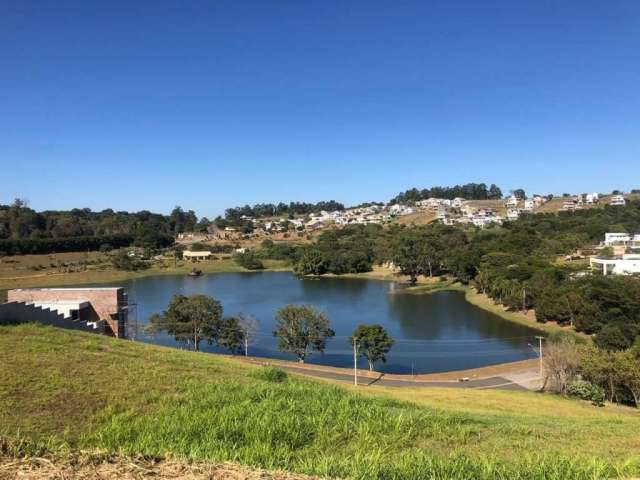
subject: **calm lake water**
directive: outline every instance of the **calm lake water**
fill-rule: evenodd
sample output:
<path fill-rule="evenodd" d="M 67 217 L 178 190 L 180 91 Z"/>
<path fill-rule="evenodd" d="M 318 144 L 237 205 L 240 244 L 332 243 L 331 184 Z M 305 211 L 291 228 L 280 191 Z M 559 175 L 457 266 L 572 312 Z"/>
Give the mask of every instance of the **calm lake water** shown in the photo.
<path fill-rule="evenodd" d="M 277 351 L 277 340 L 272 334 L 275 325 L 274 316 L 278 309 L 287 304 L 311 304 L 326 312 L 336 333 L 324 354 L 313 353 L 306 362 L 345 367 L 352 366 L 352 350 L 347 338 L 358 324 L 382 324 L 396 341 L 385 364 L 380 363 L 376 369 L 389 373 L 428 373 L 479 367 L 499 363 L 534 358 L 535 354 L 528 344 L 533 342 L 536 332 L 529 328 L 506 321 L 465 301 L 462 292 L 440 292 L 428 295 L 404 294 L 396 283 L 386 281 L 336 278 L 299 279 L 290 273 L 273 272 L 211 274 L 200 278 L 181 276 L 150 277 L 125 282 L 131 303 L 135 303 L 138 323 L 145 324 L 151 314 L 165 310 L 174 294 L 207 294 L 221 301 L 225 315 L 250 314 L 259 320 L 259 332 L 248 354 L 255 356 L 290 359 L 295 357 Z M 165 335 L 152 336 L 139 334 L 136 339 L 153 343 L 176 346 L 173 339 Z M 217 348 L 206 345 L 204 349 L 218 352 Z M 366 368 L 364 359 L 359 366 Z"/>

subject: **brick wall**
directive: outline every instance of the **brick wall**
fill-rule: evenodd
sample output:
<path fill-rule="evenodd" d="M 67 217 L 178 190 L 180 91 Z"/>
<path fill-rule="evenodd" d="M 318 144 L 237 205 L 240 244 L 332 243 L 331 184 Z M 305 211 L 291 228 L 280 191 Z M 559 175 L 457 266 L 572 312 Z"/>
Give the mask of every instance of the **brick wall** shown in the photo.
<path fill-rule="evenodd" d="M 126 312 L 124 308 L 127 304 L 124 288 L 116 287 L 112 288 L 63 288 L 41 289 L 23 289 L 9 290 L 7 296 L 9 302 L 41 303 L 69 300 L 78 300 L 90 302 L 87 314 L 88 318 L 84 318 L 84 311 L 82 320 L 93 322 L 101 320 L 106 321 L 113 335 L 120 337 L 124 337 L 124 326 L 126 318 Z"/>

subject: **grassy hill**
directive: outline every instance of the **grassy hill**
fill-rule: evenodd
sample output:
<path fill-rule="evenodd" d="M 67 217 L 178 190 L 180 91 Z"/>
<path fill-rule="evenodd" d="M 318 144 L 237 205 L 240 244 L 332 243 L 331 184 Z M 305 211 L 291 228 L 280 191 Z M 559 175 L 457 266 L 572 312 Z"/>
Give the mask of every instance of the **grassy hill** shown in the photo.
<path fill-rule="evenodd" d="M 144 454 L 216 462 L 232 462 L 252 467 L 334 477 L 411 479 L 416 478 L 609 478 L 640 473 L 640 415 L 634 410 L 610 405 L 599 409 L 586 403 L 539 394 L 480 390 L 361 388 L 357 391 L 324 382 L 292 377 L 282 379 L 272 370 L 252 366 L 228 357 L 189 352 L 34 325 L 0 327 L 0 435 L 77 449 L 98 449 L 130 456 Z"/>

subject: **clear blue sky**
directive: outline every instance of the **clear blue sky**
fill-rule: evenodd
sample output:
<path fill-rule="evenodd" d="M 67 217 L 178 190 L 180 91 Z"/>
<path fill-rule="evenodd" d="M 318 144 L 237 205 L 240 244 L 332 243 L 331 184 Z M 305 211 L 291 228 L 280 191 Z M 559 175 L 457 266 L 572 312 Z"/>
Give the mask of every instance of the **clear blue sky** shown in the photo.
<path fill-rule="evenodd" d="M 35 209 L 86 207 L 168 212 L 176 203 L 211 217 L 232 205 L 258 202 L 338 200 L 347 204 L 388 199 L 403 189 L 474 181 L 495 182 L 505 190 L 521 187 L 531 193 L 600 191 L 640 188 L 640 0 L 373 1 L 236 0 L 194 1 L 0 1 L 0 203 L 8 203 L 16 196 L 28 198 Z"/>

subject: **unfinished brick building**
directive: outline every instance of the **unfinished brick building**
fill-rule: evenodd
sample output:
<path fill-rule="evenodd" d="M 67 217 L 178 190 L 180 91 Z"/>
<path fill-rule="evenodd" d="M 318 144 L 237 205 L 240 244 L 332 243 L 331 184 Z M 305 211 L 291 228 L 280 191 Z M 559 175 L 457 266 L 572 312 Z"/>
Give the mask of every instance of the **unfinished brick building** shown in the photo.
<path fill-rule="evenodd" d="M 24 316 L 29 317 L 29 308 L 54 312 L 65 320 L 78 325 L 88 325 L 94 329 L 98 329 L 106 334 L 118 337 L 124 337 L 128 311 L 128 302 L 125 289 L 121 287 L 92 287 L 88 288 L 42 288 L 16 289 L 8 291 L 8 304 L 12 304 L 16 307 L 24 306 Z M 15 321 L 30 321 L 21 318 Z M 14 313 L 20 309 L 13 308 Z"/>

